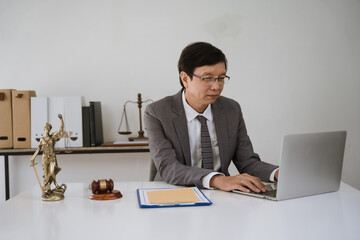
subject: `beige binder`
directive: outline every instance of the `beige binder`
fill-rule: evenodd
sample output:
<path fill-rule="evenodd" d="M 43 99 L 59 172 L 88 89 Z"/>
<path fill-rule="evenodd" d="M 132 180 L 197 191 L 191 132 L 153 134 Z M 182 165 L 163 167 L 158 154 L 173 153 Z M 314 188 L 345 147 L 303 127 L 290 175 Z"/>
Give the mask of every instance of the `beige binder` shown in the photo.
<path fill-rule="evenodd" d="M 11 97 L 12 89 L 2 89 L 4 90 L 0 90 L 0 148 L 11 148 L 13 147 L 13 143 L 12 122 L 12 99 Z"/>
<path fill-rule="evenodd" d="M 35 97 L 36 95 L 35 91 L 24 91 L 12 90 L 13 124 L 13 148 L 31 148 L 31 101 L 31 97 Z"/>

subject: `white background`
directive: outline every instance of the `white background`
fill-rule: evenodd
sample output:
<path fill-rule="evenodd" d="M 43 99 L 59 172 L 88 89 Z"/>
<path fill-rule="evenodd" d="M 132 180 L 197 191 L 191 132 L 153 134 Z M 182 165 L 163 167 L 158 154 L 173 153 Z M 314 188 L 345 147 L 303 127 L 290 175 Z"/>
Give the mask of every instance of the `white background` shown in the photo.
<path fill-rule="evenodd" d="M 101 101 L 103 114 L 104 140 L 108 142 L 127 139 L 117 133 L 124 103 L 128 100 L 137 101 L 137 93 L 142 93 L 144 100 L 150 99 L 157 100 L 165 96 L 175 94 L 180 88 L 177 69 L 177 61 L 181 51 L 188 43 L 196 41 L 207 41 L 222 49 L 229 61 L 228 75 L 232 77 L 222 94 L 236 100 L 241 104 L 250 137 L 257 153 L 266 161 L 275 164 L 279 164 L 281 138 L 284 134 L 338 130 L 346 130 L 348 134 L 342 180 L 360 190 L 360 106 L 360 0 L 333 1 L 317 0 L 294 1 L 280 0 L 274 1 L 207 0 L 202 1 L 186 0 L 178 1 L 156 0 L 151 1 L 69 0 L 0 0 L 0 89 L 35 90 L 38 96 L 84 96 L 84 103 L 91 101 Z M 115 154 L 58 156 L 59 165 L 64 169 L 58 175 L 58 182 L 90 182 L 95 179 L 112 177 L 115 181 L 148 180 L 149 153 L 135 154 Z M 37 183 L 33 171 L 28 167 L 29 157 L 10 157 L 11 196 Z M 134 137 L 139 129 L 137 104 L 128 104 L 128 116 Z M 0 200 L 4 198 L 4 184 L 3 161 L 0 156 Z"/>

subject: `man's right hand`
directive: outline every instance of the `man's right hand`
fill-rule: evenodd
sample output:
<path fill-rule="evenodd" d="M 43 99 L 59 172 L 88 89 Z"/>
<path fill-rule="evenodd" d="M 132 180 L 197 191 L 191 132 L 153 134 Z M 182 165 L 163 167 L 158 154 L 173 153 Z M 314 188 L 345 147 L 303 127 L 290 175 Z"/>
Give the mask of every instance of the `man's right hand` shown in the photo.
<path fill-rule="evenodd" d="M 241 174 L 233 176 L 229 176 L 217 175 L 213 176 L 210 181 L 210 187 L 212 187 L 225 191 L 229 191 L 237 189 L 238 190 L 245 192 L 250 192 L 250 190 L 254 191 L 255 192 L 266 192 L 266 189 L 264 185 L 259 178 L 250 175 L 245 173 L 246 174 Z"/>

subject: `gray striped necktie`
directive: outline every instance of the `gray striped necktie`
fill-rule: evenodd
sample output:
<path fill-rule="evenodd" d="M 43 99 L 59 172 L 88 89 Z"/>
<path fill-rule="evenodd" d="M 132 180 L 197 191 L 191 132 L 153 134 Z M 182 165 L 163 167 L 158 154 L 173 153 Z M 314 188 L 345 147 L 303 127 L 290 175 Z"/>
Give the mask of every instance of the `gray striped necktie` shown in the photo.
<path fill-rule="evenodd" d="M 205 117 L 200 115 L 198 115 L 197 118 L 200 121 L 201 125 L 201 142 L 202 162 L 202 168 L 209 169 L 214 169 L 213 162 L 213 155 L 211 141 Z"/>

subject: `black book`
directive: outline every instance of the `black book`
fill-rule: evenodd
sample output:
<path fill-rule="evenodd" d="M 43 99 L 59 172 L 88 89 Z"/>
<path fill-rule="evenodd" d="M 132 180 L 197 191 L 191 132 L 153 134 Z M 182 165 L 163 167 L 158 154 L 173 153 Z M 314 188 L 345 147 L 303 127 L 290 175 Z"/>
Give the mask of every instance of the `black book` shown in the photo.
<path fill-rule="evenodd" d="M 101 103 L 99 102 L 90 102 L 90 146 L 92 147 L 101 145 L 103 142 L 103 131 L 102 122 Z"/>
<path fill-rule="evenodd" d="M 83 147 L 89 147 L 91 146 L 90 141 L 90 107 L 88 106 L 83 106 L 82 109 L 82 119 L 83 137 Z"/>

